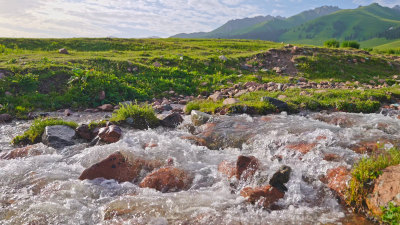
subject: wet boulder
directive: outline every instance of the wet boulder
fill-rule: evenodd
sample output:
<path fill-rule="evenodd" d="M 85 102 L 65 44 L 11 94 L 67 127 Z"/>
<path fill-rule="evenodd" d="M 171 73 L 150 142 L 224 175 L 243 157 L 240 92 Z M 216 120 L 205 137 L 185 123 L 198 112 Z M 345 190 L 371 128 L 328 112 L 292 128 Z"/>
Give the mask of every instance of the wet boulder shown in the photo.
<path fill-rule="evenodd" d="M 119 141 L 122 135 L 122 131 L 121 128 L 115 125 L 109 125 L 111 126 L 104 127 L 99 129 L 99 131 L 98 135 L 101 141 L 108 143 L 114 143 Z"/>
<path fill-rule="evenodd" d="M 290 144 L 286 146 L 289 149 L 294 150 L 303 154 L 306 154 L 312 150 L 317 144 L 315 143 L 311 143 L 299 142 L 301 143 L 296 143 Z"/>
<path fill-rule="evenodd" d="M 171 167 L 165 167 L 167 168 L 162 168 L 146 176 L 139 185 L 142 188 L 150 188 L 155 189 L 161 192 L 175 192 L 183 190 L 189 187 L 192 181 L 191 176 L 185 171 L 177 168 Z"/>
<path fill-rule="evenodd" d="M 289 111 L 289 107 L 287 103 L 277 99 L 269 97 L 261 97 L 260 101 L 264 102 L 268 102 L 273 105 L 280 111 Z"/>
<path fill-rule="evenodd" d="M 270 185 L 280 190 L 281 191 L 285 192 L 288 190 L 286 186 L 285 185 L 289 180 L 290 179 L 291 169 L 289 166 L 286 166 L 284 165 L 273 175 L 269 182 Z"/>
<path fill-rule="evenodd" d="M 237 171 L 236 166 L 234 162 L 222 161 L 218 166 L 218 172 L 222 174 L 228 176 L 226 177 L 231 178 L 235 176 L 236 176 Z"/>
<path fill-rule="evenodd" d="M 351 178 L 351 174 L 349 170 L 345 167 L 341 166 L 336 168 L 330 169 L 327 171 L 326 175 L 322 180 L 323 182 L 327 184 L 328 187 L 336 193 L 338 197 L 339 197 L 343 200 L 345 199 L 345 195 L 348 187 L 347 184 Z"/>
<path fill-rule="evenodd" d="M 14 159 L 27 157 L 31 155 L 32 156 L 38 155 L 42 154 L 38 151 L 34 151 L 32 144 L 31 146 L 27 146 L 22 148 L 18 148 L 5 153 L 1 155 L 0 154 L 0 159 L 4 159 L 9 160 Z"/>
<path fill-rule="evenodd" d="M 62 125 L 56 125 L 54 126 L 47 126 L 42 136 L 42 142 L 46 145 L 52 147 L 56 149 L 61 149 L 75 144 L 73 139 L 74 139 L 76 134 L 75 130 L 70 127 Z"/>
<path fill-rule="evenodd" d="M 368 197 L 366 201 L 368 207 L 373 214 L 379 216 L 383 214 L 381 207 L 386 207 L 391 202 L 398 206 L 400 203 L 400 164 L 395 166 L 390 166 L 383 170 L 383 172 L 375 182 L 374 188 L 372 192 Z"/>
<path fill-rule="evenodd" d="M 79 137 L 89 141 L 93 139 L 94 136 L 93 135 L 89 128 L 90 127 L 86 124 L 83 124 L 81 125 L 76 128 L 76 132 Z"/>
<path fill-rule="evenodd" d="M 0 114 L 0 123 L 9 122 L 13 121 L 12 120 L 12 116 L 8 114 Z"/>
<path fill-rule="evenodd" d="M 270 185 L 266 185 L 268 186 L 252 188 L 253 187 L 247 187 L 241 190 L 240 195 L 245 198 L 250 203 L 259 205 L 265 208 L 269 208 L 280 199 L 284 197 L 285 193 L 277 188 L 274 187 Z"/>
<path fill-rule="evenodd" d="M 135 161 L 131 160 L 120 152 L 115 152 L 117 153 L 112 154 L 105 159 L 100 162 L 95 164 L 83 171 L 79 178 L 81 180 L 89 179 L 90 180 L 98 178 L 113 179 L 119 182 L 130 182 L 137 178 L 141 170 L 143 165 L 143 161 L 139 160 Z"/>
<path fill-rule="evenodd" d="M 204 124 L 208 122 L 211 118 L 211 115 L 204 113 L 200 111 L 194 110 L 192 110 L 191 113 L 191 119 L 193 123 L 195 126 L 199 126 Z"/>
<path fill-rule="evenodd" d="M 158 119 L 160 119 L 160 124 L 165 127 L 174 128 L 175 128 L 180 124 L 184 121 L 183 120 L 182 116 L 178 113 L 171 113 L 173 114 L 165 115 L 160 115 L 159 114 Z"/>
<path fill-rule="evenodd" d="M 236 163 L 236 178 L 238 179 L 242 179 L 246 180 L 254 176 L 254 175 L 259 168 L 260 164 L 259 160 L 256 157 L 252 156 L 239 156 Z"/>

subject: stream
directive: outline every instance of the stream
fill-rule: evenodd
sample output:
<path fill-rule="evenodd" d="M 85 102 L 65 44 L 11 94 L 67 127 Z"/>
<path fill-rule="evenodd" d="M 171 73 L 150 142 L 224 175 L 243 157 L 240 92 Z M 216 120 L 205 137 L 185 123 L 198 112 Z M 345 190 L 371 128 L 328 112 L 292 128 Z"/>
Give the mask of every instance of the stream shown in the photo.
<path fill-rule="evenodd" d="M 55 150 L 40 143 L 32 147 L 39 155 L 23 158 L 7 160 L 0 159 L 0 224 L 152 224 L 156 225 L 167 224 L 374 224 L 360 216 L 356 215 L 339 203 L 336 196 L 321 180 L 328 170 L 342 166 L 349 168 L 364 155 L 352 151 L 350 147 L 363 142 L 380 141 L 389 149 L 393 145 L 389 143 L 400 139 L 400 120 L 393 116 L 386 116 L 381 114 L 319 113 L 288 115 L 283 113 L 262 118 L 245 115 L 221 116 L 215 122 L 222 124 L 217 130 L 226 145 L 221 150 L 211 150 L 206 147 L 197 145 L 181 137 L 192 135 L 187 127 L 191 122 L 190 116 L 184 116 L 184 122 L 176 129 L 159 128 L 145 131 L 123 129 L 124 135 L 120 141 L 113 144 L 90 147 L 82 143 L 60 150 Z M 152 160 L 164 161 L 172 157 L 175 166 L 191 173 L 194 178 L 189 190 L 170 193 L 162 193 L 152 189 L 139 188 L 138 182 L 129 182 L 119 183 L 113 180 L 98 179 L 82 181 L 78 179 L 83 170 L 100 161 L 116 151 L 124 152 Z M 248 203 L 239 194 L 241 189 L 246 186 L 256 186 L 275 173 L 283 164 L 291 167 L 292 171 L 285 196 L 277 202 L 278 210 L 267 210 Z M 261 161 L 262 168 L 256 175 L 257 179 L 250 183 L 242 182 L 232 186 L 232 181 L 218 172 L 218 166 L 223 160 L 235 161 L 239 155 L 253 155 Z M 0 155 L 15 148 L 8 144 L 13 137 L 21 133 L 29 127 L 31 121 L 15 121 L 8 124 L 0 124 Z M 63 118 L 81 123 L 103 119 L 105 114 L 100 113 L 94 114 L 76 113 L 72 116 Z M 241 148 L 229 147 L 230 138 L 248 133 L 248 139 Z M 292 143 L 305 143 L 312 144 L 312 149 L 304 153 L 288 148 Z M 116 209 L 122 214 L 108 219 L 107 212 Z M 332 161 L 323 160 L 328 153 L 339 156 Z M 62 116 L 54 112 L 52 116 Z"/>

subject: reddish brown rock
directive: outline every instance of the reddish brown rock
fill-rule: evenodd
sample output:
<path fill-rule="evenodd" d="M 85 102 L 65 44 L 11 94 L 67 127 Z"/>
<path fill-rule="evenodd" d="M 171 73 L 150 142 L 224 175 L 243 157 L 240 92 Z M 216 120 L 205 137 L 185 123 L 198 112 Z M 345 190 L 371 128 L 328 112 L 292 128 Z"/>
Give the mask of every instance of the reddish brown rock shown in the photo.
<path fill-rule="evenodd" d="M 135 161 L 131 161 L 120 152 L 116 152 L 108 157 L 102 161 L 94 165 L 83 171 L 83 172 L 79 178 L 81 180 L 89 179 L 90 180 L 97 178 L 113 179 L 119 182 L 133 181 L 139 174 L 143 166 L 143 161 L 139 160 Z"/>
<path fill-rule="evenodd" d="M 167 168 L 162 168 L 146 176 L 139 185 L 142 188 L 152 188 L 162 192 L 171 192 L 180 191 L 187 188 L 190 184 L 192 180 L 188 173 L 180 169 L 172 167 L 165 167 Z"/>
<path fill-rule="evenodd" d="M 18 148 L 3 154 L 0 157 L 0 159 L 4 159 L 8 160 L 20 158 L 24 158 L 24 157 L 40 155 L 41 153 L 42 152 L 32 150 L 33 146 L 25 146 L 27 147 L 19 148 Z"/>
<path fill-rule="evenodd" d="M 105 104 L 103 105 L 98 107 L 99 110 L 108 112 L 112 112 L 114 109 L 114 107 L 110 104 Z"/>
<path fill-rule="evenodd" d="M 400 205 L 400 164 L 395 166 L 391 166 L 383 170 L 382 175 L 375 181 L 375 185 L 373 191 L 368 197 L 366 201 L 368 207 L 373 214 L 379 216 L 383 213 L 380 207 L 386 207 L 389 202 L 393 202 L 396 206 Z"/>
<path fill-rule="evenodd" d="M 225 175 L 229 177 L 227 178 L 231 178 L 235 176 L 236 176 L 237 171 L 236 168 L 235 163 L 226 161 L 223 161 L 219 164 L 218 169 L 218 170 L 220 173 Z"/>
<path fill-rule="evenodd" d="M 328 184 L 326 185 L 335 192 L 340 198 L 344 200 L 345 198 L 345 194 L 347 190 L 348 186 L 347 185 L 348 182 L 351 178 L 351 174 L 349 170 L 345 167 L 341 166 L 336 168 L 330 169 L 328 170 L 324 181 Z"/>
<path fill-rule="evenodd" d="M 98 135 L 102 141 L 109 143 L 114 143 L 119 141 L 122 135 L 122 130 L 117 126 L 115 125 L 111 125 L 107 127 L 100 128 Z"/>
<path fill-rule="evenodd" d="M 258 169 L 260 164 L 259 160 L 253 156 L 239 156 L 237 161 L 236 164 L 236 178 L 239 179 L 247 179 L 253 177 L 253 176 Z"/>
<path fill-rule="evenodd" d="M 264 116 L 260 118 L 262 121 L 266 122 L 270 122 L 272 119 L 273 118 L 266 116 Z"/>
<path fill-rule="evenodd" d="M 374 141 L 363 141 L 351 147 L 351 151 L 352 150 L 357 153 L 362 154 L 376 152 L 379 148 L 378 143 Z"/>
<path fill-rule="evenodd" d="M 316 143 L 298 143 L 294 144 L 290 144 L 286 146 L 289 149 L 297 151 L 303 154 L 306 154 L 313 149 L 316 145 Z"/>
<path fill-rule="evenodd" d="M 257 188 L 247 187 L 241 190 L 241 196 L 247 199 L 247 201 L 253 204 L 259 204 L 265 208 L 268 208 L 278 201 L 278 200 L 283 198 L 285 193 L 269 185 L 268 185 L 264 187 L 255 187 Z"/>

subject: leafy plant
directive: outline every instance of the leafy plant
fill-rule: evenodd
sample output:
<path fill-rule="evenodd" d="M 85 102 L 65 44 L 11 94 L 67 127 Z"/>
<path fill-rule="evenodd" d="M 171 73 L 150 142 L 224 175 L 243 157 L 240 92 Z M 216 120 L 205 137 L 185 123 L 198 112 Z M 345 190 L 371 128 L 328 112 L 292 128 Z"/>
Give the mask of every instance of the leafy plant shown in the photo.
<path fill-rule="evenodd" d="M 21 145 L 34 144 L 40 142 L 40 139 L 45 130 L 46 126 L 63 125 L 68 126 L 74 129 L 78 126 L 78 124 L 74 122 L 70 122 L 64 121 L 60 119 L 54 118 L 39 118 L 34 120 L 34 121 L 28 130 L 24 132 L 24 134 L 17 136 L 12 140 L 12 144 L 15 145 Z"/>
<path fill-rule="evenodd" d="M 400 207 L 394 205 L 393 202 L 390 202 L 387 207 L 382 207 L 383 214 L 381 218 L 382 218 L 382 221 L 391 225 L 399 225 L 400 223 Z"/>

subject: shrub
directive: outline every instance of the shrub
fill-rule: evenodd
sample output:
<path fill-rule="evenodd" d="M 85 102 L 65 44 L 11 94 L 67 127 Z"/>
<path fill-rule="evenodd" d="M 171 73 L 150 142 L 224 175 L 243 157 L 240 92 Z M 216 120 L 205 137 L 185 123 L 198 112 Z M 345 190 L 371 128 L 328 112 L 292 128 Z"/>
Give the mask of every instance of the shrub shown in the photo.
<path fill-rule="evenodd" d="M 70 122 L 64 121 L 60 119 L 54 118 L 45 118 L 47 119 L 37 118 L 39 119 L 35 119 L 33 123 L 27 131 L 25 131 L 23 135 L 17 136 L 12 140 L 12 144 L 15 145 L 21 145 L 34 144 L 40 142 L 40 139 L 44 131 L 47 126 L 62 125 L 68 126 L 74 129 L 78 126 L 78 124 L 74 122 Z"/>
<path fill-rule="evenodd" d="M 365 204 L 365 200 L 370 191 L 373 186 L 373 181 L 377 178 L 382 174 L 382 170 L 390 166 L 400 164 L 400 150 L 393 148 L 392 149 L 385 151 L 381 154 L 374 155 L 369 158 L 362 158 L 355 166 L 352 171 L 352 178 L 350 181 L 347 199 L 348 203 L 355 206 L 359 209 L 363 209 Z"/>
<path fill-rule="evenodd" d="M 120 108 L 114 113 L 112 115 L 112 119 L 111 117 L 110 121 L 118 123 L 124 122 L 138 129 L 144 129 L 157 127 L 159 125 L 159 121 L 155 114 L 154 110 L 151 106 L 146 104 L 141 106 L 136 104 L 120 104 Z M 132 119 L 131 121 L 125 121 L 129 118 L 133 118 Z"/>
<path fill-rule="evenodd" d="M 324 46 L 326 47 L 333 48 L 339 48 L 340 46 L 340 42 L 334 39 L 330 40 L 328 40 L 324 42 Z"/>
<path fill-rule="evenodd" d="M 342 43 L 341 47 L 346 48 L 351 48 L 358 49 L 360 48 L 360 44 L 358 42 L 354 41 L 346 41 L 342 42 Z"/>

